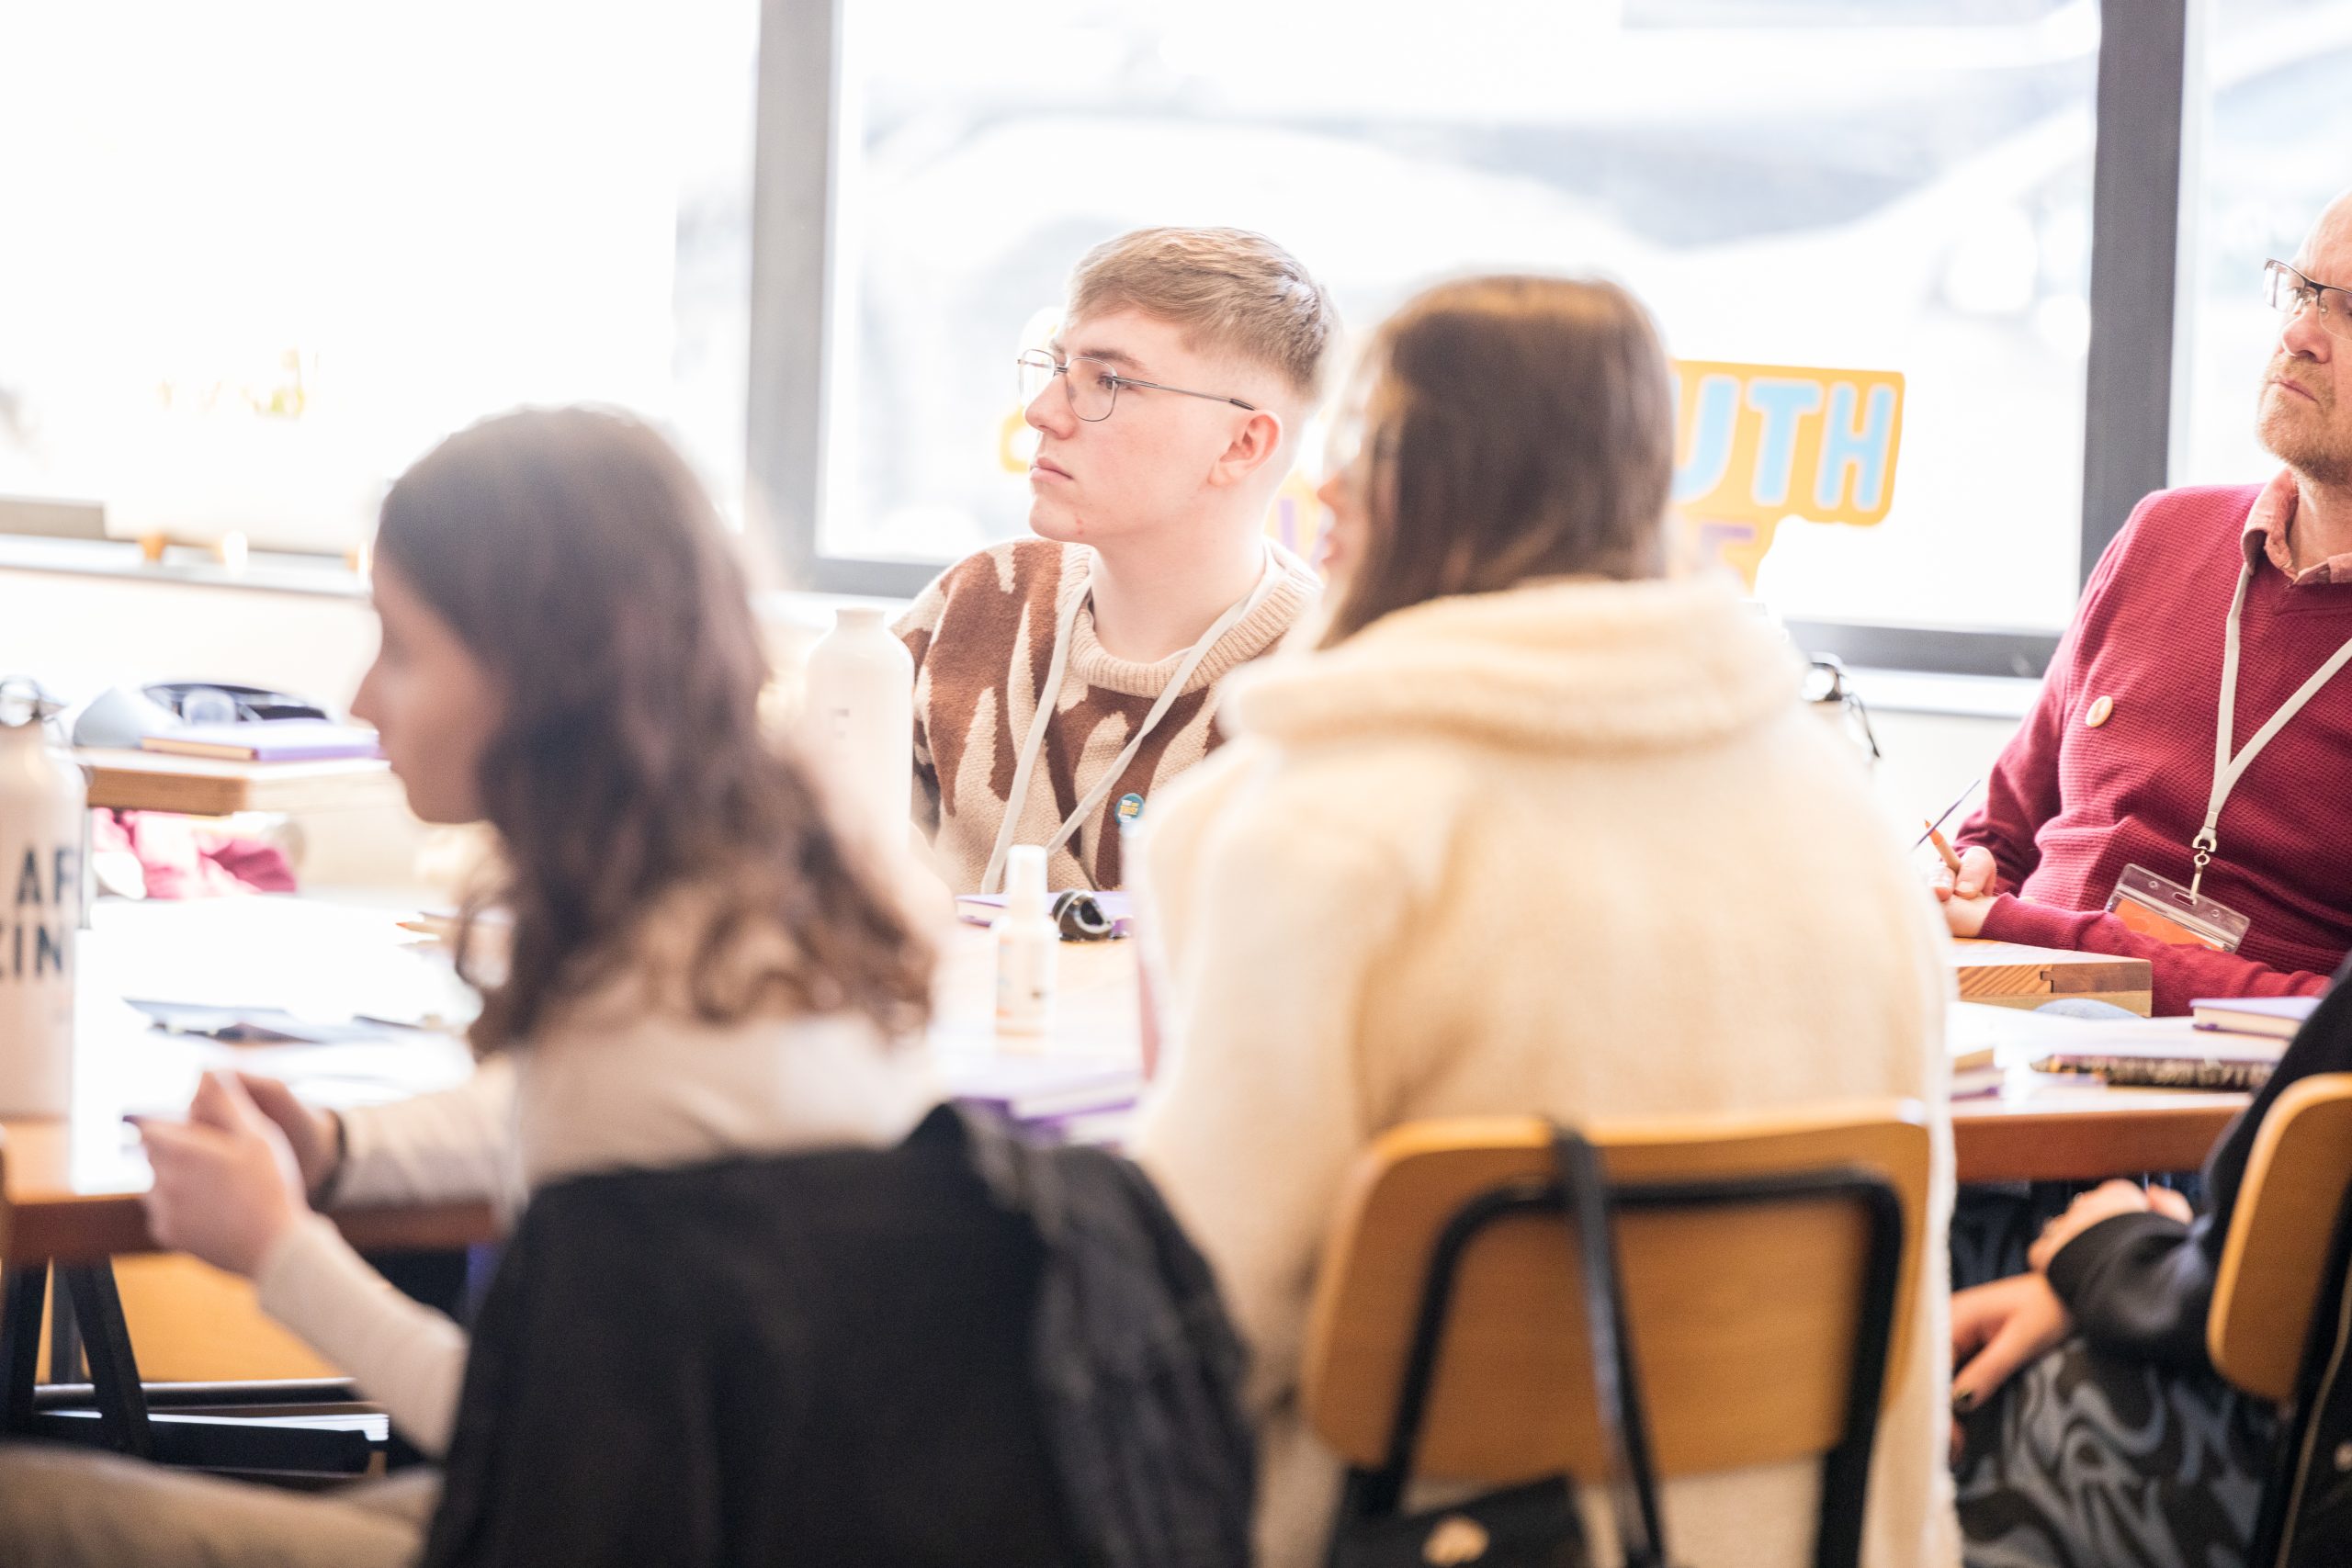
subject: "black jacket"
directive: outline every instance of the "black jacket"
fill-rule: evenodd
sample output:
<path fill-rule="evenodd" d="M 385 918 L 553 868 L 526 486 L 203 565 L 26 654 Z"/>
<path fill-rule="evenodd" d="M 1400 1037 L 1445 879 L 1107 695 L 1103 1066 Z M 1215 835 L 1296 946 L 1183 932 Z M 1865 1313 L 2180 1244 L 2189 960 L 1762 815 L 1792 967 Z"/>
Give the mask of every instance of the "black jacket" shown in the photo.
<path fill-rule="evenodd" d="M 943 1110 L 895 1150 L 834 1152 L 571 1179 L 538 1191 L 522 1218 L 479 1316 L 440 1508 L 424 1555 L 429 1565 L 808 1564 L 841 1568 L 1223 1568 L 1245 1561 L 1253 1458 L 1238 1411 L 1239 1352 L 1200 1262 L 1137 1171 L 1108 1153 L 1034 1148 Z"/>
<path fill-rule="evenodd" d="M 2094 1346 L 2174 1366 L 2207 1367 L 2206 1325 L 2220 1259 L 2255 1136 L 2270 1104 L 2295 1080 L 2319 1074 L 2352 1071 L 2352 958 L 2336 972 L 2331 991 L 2283 1054 L 2271 1077 L 2218 1144 L 2204 1168 L 2205 1210 L 2188 1226 L 2152 1213 L 2118 1215 L 2093 1225 L 2058 1252 L 2047 1267 L 2051 1285 L 2070 1308 L 2082 1333 Z"/>

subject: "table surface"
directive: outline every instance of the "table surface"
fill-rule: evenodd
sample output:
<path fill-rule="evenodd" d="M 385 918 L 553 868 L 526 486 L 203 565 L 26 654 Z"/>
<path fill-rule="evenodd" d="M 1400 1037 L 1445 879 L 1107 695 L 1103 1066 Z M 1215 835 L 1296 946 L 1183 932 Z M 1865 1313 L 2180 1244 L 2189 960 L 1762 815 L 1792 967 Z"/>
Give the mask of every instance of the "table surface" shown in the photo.
<path fill-rule="evenodd" d="M 379 759 L 337 759 L 306 761 L 247 762 L 178 756 L 126 750 L 78 749 L 71 754 L 86 770 L 91 807 L 175 812 L 220 818 L 245 811 L 297 812 L 401 801 L 403 796 L 386 762 Z"/>
<path fill-rule="evenodd" d="M 86 1259 L 152 1249 L 139 1200 L 149 1175 L 124 1112 L 177 1113 L 204 1069 L 222 1064 L 288 1078 L 306 1099 L 344 1107 L 429 1091 L 463 1080 L 472 1063 L 457 1039 L 423 1032 L 365 1044 L 240 1047 L 154 1032 L 122 997 L 281 1008 L 313 1018 L 461 1016 L 465 998 L 443 960 L 395 924 L 395 913 L 260 897 L 173 906 L 102 902 L 80 957 L 82 990 L 74 1112 L 62 1121 L 0 1121 L 0 1252 L 14 1261 Z M 2063 1085 L 2035 1080 L 2003 1098 L 1955 1103 L 1953 1116 L 1960 1180 L 2082 1179 L 2197 1168 L 2245 1095 Z M 967 927 L 946 945 L 931 1045 L 943 1060 L 994 1055 L 1052 1055 L 1133 1062 L 1140 1052 L 1133 944 L 1064 945 L 1055 1024 L 1045 1041 L 1018 1048 L 998 1042 L 992 1028 L 993 955 L 986 932 Z M 357 1245 L 382 1249 L 463 1245 L 495 1234 L 486 1204 L 342 1211 L 335 1218 Z M 1977 950 L 1956 956 L 1956 964 L 2020 967 L 2016 952 Z"/>

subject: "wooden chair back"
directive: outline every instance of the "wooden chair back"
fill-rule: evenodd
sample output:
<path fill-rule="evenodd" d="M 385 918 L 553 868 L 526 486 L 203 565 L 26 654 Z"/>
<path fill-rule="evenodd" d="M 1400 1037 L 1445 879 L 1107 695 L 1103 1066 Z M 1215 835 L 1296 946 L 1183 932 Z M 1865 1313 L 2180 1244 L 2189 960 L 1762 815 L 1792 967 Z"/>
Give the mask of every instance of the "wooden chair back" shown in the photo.
<path fill-rule="evenodd" d="M 2326 1074 L 2305 1078 L 2288 1087 L 2272 1104 L 2256 1134 L 2224 1245 L 2207 1325 L 2208 1348 L 2217 1368 L 2235 1387 L 2282 1404 L 2293 1397 L 2315 1306 L 2324 1292 L 2340 1214 L 2352 1184 L 2352 1074 Z"/>
<path fill-rule="evenodd" d="M 1585 1130 L 1601 1153 L 1614 1201 L 1626 1316 L 1658 1475 L 1661 1479 L 1830 1454 L 1852 1435 L 1857 1339 L 1866 1336 L 1866 1280 L 1894 1264 L 1883 1366 L 1899 1366 L 1920 1283 L 1930 1137 L 1917 1104 L 1883 1102 L 1792 1113 L 1600 1125 Z M 1362 1159 L 1334 1221 L 1311 1318 L 1302 1388 L 1312 1427 L 1352 1468 L 1374 1471 L 1387 1460 L 1397 1392 L 1441 1232 L 1482 1193 L 1555 1178 L 1550 1126 L 1536 1118 L 1483 1118 L 1408 1123 L 1382 1135 Z M 1521 1213 L 1487 1226 L 1462 1250 L 1412 1475 L 1499 1484 L 1561 1472 L 1592 1483 L 1606 1478 L 1574 1252 L 1561 1215 Z M 1874 1247 L 1871 1201 L 1857 1179 L 1899 1217 L 1900 1242 Z M 1883 1393 L 1860 1417 L 1865 1453 Z"/>

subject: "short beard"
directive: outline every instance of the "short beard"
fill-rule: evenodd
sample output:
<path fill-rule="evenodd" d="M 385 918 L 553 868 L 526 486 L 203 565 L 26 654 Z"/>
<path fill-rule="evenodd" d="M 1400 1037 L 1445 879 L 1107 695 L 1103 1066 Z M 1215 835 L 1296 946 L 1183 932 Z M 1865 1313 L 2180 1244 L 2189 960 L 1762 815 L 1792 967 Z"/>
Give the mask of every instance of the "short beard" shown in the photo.
<path fill-rule="evenodd" d="M 2326 489 L 2352 488 L 2352 436 L 2328 427 L 2316 432 L 2302 428 L 2288 414 L 2272 412 L 2271 399 L 2291 395 L 2266 387 L 2263 402 L 2257 412 L 2256 436 L 2264 447 L 2306 482 Z"/>

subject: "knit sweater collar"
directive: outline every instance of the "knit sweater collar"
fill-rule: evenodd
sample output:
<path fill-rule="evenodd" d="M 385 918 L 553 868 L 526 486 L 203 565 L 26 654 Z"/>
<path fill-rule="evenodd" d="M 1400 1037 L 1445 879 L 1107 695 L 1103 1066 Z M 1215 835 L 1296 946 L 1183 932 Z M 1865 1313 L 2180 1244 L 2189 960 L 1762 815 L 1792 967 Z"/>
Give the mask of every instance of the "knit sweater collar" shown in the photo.
<path fill-rule="evenodd" d="M 1272 545 L 1278 580 L 1271 593 L 1222 637 L 1185 682 L 1184 693 L 1204 688 L 1267 650 L 1295 625 L 1316 599 L 1320 586 L 1310 567 L 1279 545 Z M 1080 609 L 1074 623 L 1068 671 L 1071 682 L 1125 695 L 1157 698 L 1185 656 L 1184 649 L 1150 663 L 1120 659 L 1104 649 L 1097 637 L 1091 604 Z M 1081 547 L 1064 549 L 1056 603 L 1057 615 L 1074 595 L 1086 593 L 1092 552 Z"/>
<path fill-rule="evenodd" d="M 1431 601 L 1393 613 L 1329 651 L 1277 661 L 1238 678 L 1227 705 L 1235 730 L 1291 741 L 1336 739 L 1402 730 L 1442 732 L 1525 749 L 1580 752 L 1668 750 L 1713 741 L 1766 722 L 1796 702 L 1801 671 L 1794 651 L 1727 587 L 1713 581 L 1623 582 L 1579 579 Z"/>

